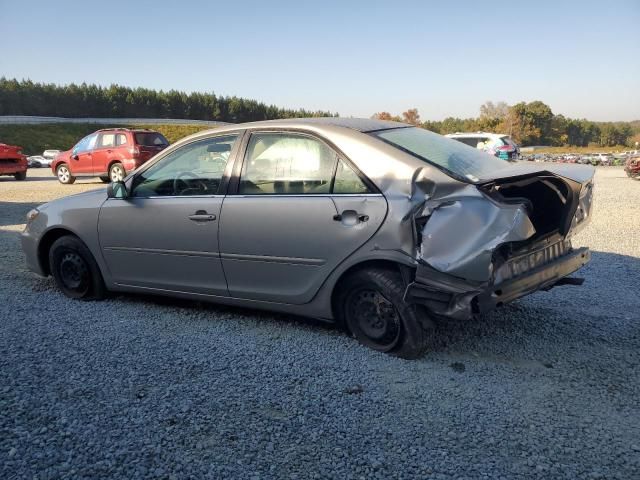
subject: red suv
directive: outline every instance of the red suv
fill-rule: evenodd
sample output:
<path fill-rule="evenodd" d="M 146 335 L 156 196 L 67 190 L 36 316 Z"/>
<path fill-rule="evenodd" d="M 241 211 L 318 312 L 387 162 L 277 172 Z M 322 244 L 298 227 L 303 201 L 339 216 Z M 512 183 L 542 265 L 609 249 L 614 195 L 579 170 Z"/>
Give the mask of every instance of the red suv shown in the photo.
<path fill-rule="evenodd" d="M 103 182 L 120 181 L 130 172 L 144 163 L 169 145 L 167 139 L 158 132 L 146 129 L 135 129 L 118 128 L 100 130 L 89 135 L 78 142 L 71 150 L 59 153 L 51 165 L 52 171 L 62 184 L 73 184 L 77 176 L 98 176 Z"/>

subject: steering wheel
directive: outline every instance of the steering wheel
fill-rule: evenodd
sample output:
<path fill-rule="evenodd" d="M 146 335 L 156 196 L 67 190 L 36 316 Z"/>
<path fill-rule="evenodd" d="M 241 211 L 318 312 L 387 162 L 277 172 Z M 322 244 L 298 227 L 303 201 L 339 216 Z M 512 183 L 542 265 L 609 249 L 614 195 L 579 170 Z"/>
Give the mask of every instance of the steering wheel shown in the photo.
<path fill-rule="evenodd" d="M 175 195 L 181 195 L 185 190 L 194 189 L 194 188 L 186 179 L 198 180 L 199 187 L 202 191 L 206 191 L 207 189 L 206 185 L 200 179 L 197 175 L 191 172 L 181 172 L 173 181 L 173 191 Z M 181 189 L 181 185 L 183 186 Z"/>

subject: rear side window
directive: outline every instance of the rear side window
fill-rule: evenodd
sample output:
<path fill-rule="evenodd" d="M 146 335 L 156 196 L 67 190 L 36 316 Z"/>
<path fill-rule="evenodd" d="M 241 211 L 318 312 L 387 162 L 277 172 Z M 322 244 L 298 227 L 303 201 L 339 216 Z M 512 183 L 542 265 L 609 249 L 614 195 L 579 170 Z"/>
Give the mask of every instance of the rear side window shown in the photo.
<path fill-rule="evenodd" d="M 116 146 L 126 145 L 127 143 L 127 137 L 125 134 L 121 133 L 120 133 L 116 135 Z"/>
<path fill-rule="evenodd" d="M 135 135 L 135 140 L 137 145 L 144 146 L 165 146 L 169 144 L 166 138 L 161 134 L 157 132 L 136 132 Z"/>
<path fill-rule="evenodd" d="M 333 190 L 333 194 L 362 194 L 373 193 L 369 188 L 356 173 L 353 169 L 348 166 L 343 160 L 339 160 L 336 172 Z"/>
<path fill-rule="evenodd" d="M 272 133 L 257 133 L 252 135 L 248 146 L 243 173 L 241 177 L 239 193 L 252 195 L 261 194 L 306 194 L 329 193 L 337 156 L 332 150 L 323 143 L 313 138 L 301 135 Z"/>
<path fill-rule="evenodd" d="M 113 147 L 115 144 L 115 134 L 111 133 L 102 133 L 98 141 L 97 148 L 102 148 Z"/>

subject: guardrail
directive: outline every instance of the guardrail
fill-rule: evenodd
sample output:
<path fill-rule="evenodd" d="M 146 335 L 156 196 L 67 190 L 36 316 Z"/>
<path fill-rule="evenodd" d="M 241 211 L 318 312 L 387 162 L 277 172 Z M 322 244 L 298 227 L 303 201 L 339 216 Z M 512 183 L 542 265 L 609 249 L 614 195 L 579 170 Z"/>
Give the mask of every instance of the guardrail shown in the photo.
<path fill-rule="evenodd" d="M 60 123 L 75 123 L 80 124 L 84 123 L 97 124 L 131 125 L 142 124 L 152 125 L 157 124 L 196 125 L 209 125 L 213 126 L 220 125 L 225 125 L 229 123 L 227 122 L 181 119 L 149 118 L 71 118 L 59 117 L 37 116 L 13 116 L 0 116 L 0 124 L 37 124 Z"/>

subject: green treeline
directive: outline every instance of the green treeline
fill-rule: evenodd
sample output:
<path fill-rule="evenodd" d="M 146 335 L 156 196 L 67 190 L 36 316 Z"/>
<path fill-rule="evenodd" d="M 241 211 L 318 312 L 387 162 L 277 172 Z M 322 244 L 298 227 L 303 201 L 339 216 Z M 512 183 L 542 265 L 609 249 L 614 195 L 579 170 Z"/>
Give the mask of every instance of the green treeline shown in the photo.
<path fill-rule="evenodd" d="M 582 147 L 593 146 L 607 147 L 620 146 L 635 147 L 640 140 L 640 121 L 626 122 L 596 122 L 584 119 L 573 119 L 554 114 L 549 106 L 540 101 L 522 102 L 510 106 L 504 102 L 487 102 L 480 107 L 479 117 L 465 119 L 450 117 L 440 121 L 421 121 L 418 110 L 414 108 L 403 112 L 401 116 L 394 116 L 387 112 L 375 113 L 374 118 L 406 122 L 442 134 L 461 132 L 475 132 L 479 131 L 506 134 L 510 135 L 519 145 L 574 146 Z"/>
<path fill-rule="evenodd" d="M 27 80 L 8 79 L 3 76 L 0 80 L 0 115 L 23 115 L 73 117 L 166 118 L 218 121 L 235 123 L 283 118 L 338 115 L 329 112 L 285 109 L 253 100 L 231 96 L 218 96 L 213 93 L 187 93 L 175 90 L 159 91 L 143 88 L 132 88 L 115 85 L 104 87 L 86 83 L 63 85 L 37 83 Z"/>

